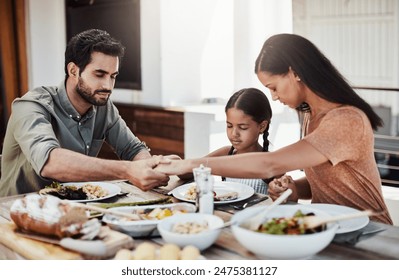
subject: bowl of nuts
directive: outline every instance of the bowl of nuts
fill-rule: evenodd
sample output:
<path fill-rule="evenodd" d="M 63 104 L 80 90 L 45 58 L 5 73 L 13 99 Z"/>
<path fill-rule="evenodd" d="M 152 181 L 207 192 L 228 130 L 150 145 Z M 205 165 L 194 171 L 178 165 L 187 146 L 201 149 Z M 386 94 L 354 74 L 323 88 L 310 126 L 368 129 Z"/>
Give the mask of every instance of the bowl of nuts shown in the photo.
<path fill-rule="evenodd" d="M 193 213 L 186 213 L 188 214 L 168 217 L 159 222 L 157 226 L 159 232 L 165 242 L 177 244 L 178 246 L 183 247 L 188 245 L 192 245 L 196 247 L 201 251 L 206 249 L 212 245 L 217 239 L 220 234 L 222 225 L 224 224 L 223 220 L 219 217 L 211 214 Z"/>

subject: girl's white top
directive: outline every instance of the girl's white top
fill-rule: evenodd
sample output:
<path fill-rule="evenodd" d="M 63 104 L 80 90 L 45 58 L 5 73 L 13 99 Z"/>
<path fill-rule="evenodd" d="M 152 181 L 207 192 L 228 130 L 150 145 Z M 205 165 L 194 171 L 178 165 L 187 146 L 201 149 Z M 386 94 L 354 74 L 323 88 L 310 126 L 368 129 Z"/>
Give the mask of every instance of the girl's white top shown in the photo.
<path fill-rule="evenodd" d="M 268 186 L 267 182 L 266 184 L 262 179 L 256 179 L 238 178 L 230 178 L 226 177 L 226 181 L 235 182 L 245 184 L 253 188 L 255 188 L 254 189 L 256 193 L 267 194 Z"/>

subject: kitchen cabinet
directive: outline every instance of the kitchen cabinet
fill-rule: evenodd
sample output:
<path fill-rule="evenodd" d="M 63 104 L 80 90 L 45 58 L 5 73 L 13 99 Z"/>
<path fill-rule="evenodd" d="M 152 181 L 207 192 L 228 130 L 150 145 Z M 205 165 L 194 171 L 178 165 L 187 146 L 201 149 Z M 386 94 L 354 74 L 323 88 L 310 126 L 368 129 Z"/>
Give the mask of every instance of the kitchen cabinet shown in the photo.
<path fill-rule="evenodd" d="M 134 134 L 150 148 L 153 155 L 165 155 L 174 154 L 178 155 L 182 158 L 184 158 L 184 113 L 182 109 L 176 108 L 170 108 L 146 105 L 130 104 L 116 104 L 120 114 Z M 108 144 L 104 144 L 102 149 L 98 157 L 113 159 L 117 158 Z"/>

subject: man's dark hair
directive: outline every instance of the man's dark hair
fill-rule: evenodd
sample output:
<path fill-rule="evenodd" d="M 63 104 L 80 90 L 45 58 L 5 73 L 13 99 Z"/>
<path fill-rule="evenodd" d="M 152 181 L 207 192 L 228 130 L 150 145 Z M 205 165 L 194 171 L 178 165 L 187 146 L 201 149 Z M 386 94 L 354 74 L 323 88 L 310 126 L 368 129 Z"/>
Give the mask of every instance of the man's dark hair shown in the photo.
<path fill-rule="evenodd" d="M 76 35 L 70 39 L 66 48 L 65 55 L 65 67 L 66 79 L 68 75 L 67 65 L 71 62 L 75 63 L 79 68 L 81 73 L 85 68 L 91 61 L 91 54 L 94 52 L 99 52 L 108 55 L 118 57 L 120 64 L 125 51 L 125 47 L 117 40 L 110 36 L 110 34 L 105 31 L 97 29 L 91 29 L 82 32 Z"/>

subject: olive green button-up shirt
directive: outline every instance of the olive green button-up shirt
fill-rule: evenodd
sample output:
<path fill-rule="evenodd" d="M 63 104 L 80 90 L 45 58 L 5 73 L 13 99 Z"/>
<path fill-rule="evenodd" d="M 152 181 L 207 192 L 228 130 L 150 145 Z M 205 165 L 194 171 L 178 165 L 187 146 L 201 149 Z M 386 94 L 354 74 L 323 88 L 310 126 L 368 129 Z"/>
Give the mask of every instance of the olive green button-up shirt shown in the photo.
<path fill-rule="evenodd" d="M 117 109 L 110 100 L 103 106 L 93 106 L 83 117 L 78 113 L 69 101 L 63 82 L 59 87 L 40 87 L 26 93 L 23 97 L 15 99 L 12 105 L 12 113 L 9 120 L 3 146 L 1 170 L 0 191 L 0 197 L 36 191 L 51 183 L 51 179 L 41 177 L 40 173 L 46 162 L 52 149 L 60 147 L 94 157 L 98 154 L 104 142 L 108 143 L 122 160 L 132 160 L 141 150 L 146 148 L 137 137 L 133 134 L 119 114 Z"/>

